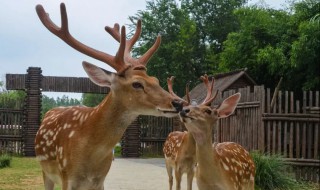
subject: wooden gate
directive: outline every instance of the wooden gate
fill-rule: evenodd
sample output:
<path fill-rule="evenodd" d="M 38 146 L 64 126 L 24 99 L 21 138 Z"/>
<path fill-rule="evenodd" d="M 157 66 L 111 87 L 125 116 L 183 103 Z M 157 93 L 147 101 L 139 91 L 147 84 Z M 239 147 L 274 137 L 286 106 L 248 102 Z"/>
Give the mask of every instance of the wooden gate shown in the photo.
<path fill-rule="evenodd" d="M 23 144 L 23 155 L 28 156 L 35 156 L 34 147 L 34 142 L 35 136 L 40 126 L 41 120 L 41 102 L 42 92 L 46 91 L 57 92 L 72 92 L 95 93 L 100 93 L 105 94 L 109 92 L 109 88 L 104 87 L 100 87 L 91 82 L 89 78 L 77 77 L 61 77 L 43 76 L 41 68 L 37 67 L 29 67 L 27 70 L 27 74 L 6 74 L 6 86 L 7 90 L 22 90 L 26 92 L 24 111 Z"/>
<path fill-rule="evenodd" d="M 173 131 L 174 125 L 174 120 L 171 118 L 158 117 L 150 116 L 140 116 L 139 118 L 141 130 L 141 150 L 143 155 L 163 155 L 162 151 L 163 145 L 169 133 Z"/>

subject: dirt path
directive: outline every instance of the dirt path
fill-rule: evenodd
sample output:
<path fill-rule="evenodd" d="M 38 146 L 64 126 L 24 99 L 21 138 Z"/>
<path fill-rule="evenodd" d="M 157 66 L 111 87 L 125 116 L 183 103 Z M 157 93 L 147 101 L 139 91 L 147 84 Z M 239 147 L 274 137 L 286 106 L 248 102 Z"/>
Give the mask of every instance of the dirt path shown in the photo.
<path fill-rule="evenodd" d="M 105 182 L 105 190 L 165 190 L 169 189 L 167 171 L 166 173 L 165 162 L 163 158 L 137 159 L 132 159 L 116 158 L 112 165 Z M 184 174 L 182 181 L 182 190 L 186 189 L 186 174 Z M 195 177 L 193 183 L 193 190 L 198 190 L 196 186 Z M 174 182 L 174 190 L 175 188 L 175 180 Z"/>

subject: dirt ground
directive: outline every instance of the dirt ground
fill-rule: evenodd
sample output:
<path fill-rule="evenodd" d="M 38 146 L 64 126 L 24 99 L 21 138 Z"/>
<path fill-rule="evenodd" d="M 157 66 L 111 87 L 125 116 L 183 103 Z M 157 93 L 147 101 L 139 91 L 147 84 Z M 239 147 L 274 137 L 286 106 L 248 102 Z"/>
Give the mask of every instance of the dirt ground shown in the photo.
<path fill-rule="evenodd" d="M 165 162 L 163 158 L 154 158 L 140 159 L 116 158 L 112 165 L 110 170 L 106 178 L 105 185 L 105 190 L 164 190 L 169 189 L 168 178 L 165 166 Z M 181 190 L 187 189 L 186 184 L 186 174 L 184 174 L 182 179 Z M 198 190 L 196 184 L 196 180 L 194 177 L 193 184 L 193 190 Z M 174 190 L 175 188 L 175 180 L 174 182 Z"/>

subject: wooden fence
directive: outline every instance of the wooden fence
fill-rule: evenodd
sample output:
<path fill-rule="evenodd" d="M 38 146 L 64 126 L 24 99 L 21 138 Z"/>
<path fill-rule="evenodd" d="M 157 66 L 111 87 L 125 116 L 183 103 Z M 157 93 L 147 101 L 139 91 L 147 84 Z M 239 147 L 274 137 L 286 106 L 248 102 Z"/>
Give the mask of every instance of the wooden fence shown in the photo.
<path fill-rule="evenodd" d="M 220 119 L 214 133 L 214 141 L 219 142 L 223 142 L 230 141 L 238 143 L 245 147 L 248 151 L 257 150 L 263 150 L 265 145 L 263 137 L 264 135 L 262 117 L 261 119 L 262 111 L 264 108 L 264 86 L 255 86 L 254 89 L 250 89 L 250 87 L 244 88 L 238 90 L 241 94 L 241 98 L 238 104 L 236 111 L 230 116 L 228 118 Z M 235 90 L 231 90 L 219 94 L 214 102 L 214 106 L 218 106 L 223 100 L 237 92 Z"/>
<path fill-rule="evenodd" d="M 308 92 L 304 91 L 302 101 L 295 99 L 293 92 L 284 91 L 286 92 L 279 91 L 274 108 L 270 108 L 270 100 L 271 98 L 269 89 L 267 89 L 267 98 L 266 109 L 262 117 L 265 128 L 265 140 L 266 144 L 265 151 L 270 154 L 279 154 L 286 158 L 285 160 L 294 167 L 297 179 L 304 179 L 319 182 L 319 170 L 320 166 L 319 147 L 319 128 L 320 118 L 319 95 L 319 91 L 314 92 L 310 91 Z"/>
<path fill-rule="evenodd" d="M 319 91 L 313 92 L 303 92 L 303 100 L 295 100 L 293 92 L 286 92 L 279 91 L 276 97 L 274 107 L 271 109 L 271 93 L 270 89 L 266 89 L 262 86 L 256 86 L 253 88 L 242 88 L 237 90 L 241 95 L 241 99 L 234 114 L 229 117 L 220 120 L 217 127 L 214 132 L 214 141 L 219 142 L 233 141 L 240 144 L 250 151 L 254 150 L 258 150 L 267 154 L 278 154 L 283 156 L 287 163 L 293 166 L 297 179 L 304 179 L 319 182 L 319 169 L 320 165 L 319 156 L 319 126 L 320 120 L 319 95 Z M 141 140 L 141 149 L 142 153 L 162 154 L 162 146 L 167 134 L 176 126 L 173 119 L 150 117 L 141 126 L 142 133 Z M 219 105 L 224 99 L 237 92 L 234 90 L 230 90 L 219 94 L 215 101 L 215 106 Z M 164 125 L 167 128 L 163 129 Z"/>
<path fill-rule="evenodd" d="M 11 109 L 1 109 L 0 107 L 0 153 L 7 153 L 18 154 L 22 155 L 23 151 L 23 110 Z"/>

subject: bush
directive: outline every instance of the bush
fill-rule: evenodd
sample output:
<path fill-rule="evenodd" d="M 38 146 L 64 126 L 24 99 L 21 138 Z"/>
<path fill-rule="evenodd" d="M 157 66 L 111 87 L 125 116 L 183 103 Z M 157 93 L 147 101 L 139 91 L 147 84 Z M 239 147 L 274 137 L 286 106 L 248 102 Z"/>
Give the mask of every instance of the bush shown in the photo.
<path fill-rule="evenodd" d="M 283 190 L 300 189 L 301 187 L 297 181 L 291 177 L 290 176 L 288 172 L 289 166 L 285 164 L 281 156 L 277 155 L 264 155 L 258 152 L 252 152 L 251 155 L 255 163 L 256 168 L 255 183 L 256 188 L 254 189 L 268 190 L 272 190 L 276 189 Z"/>
<path fill-rule="evenodd" d="M 4 155 L 0 155 L 0 168 L 2 168 L 9 167 L 11 163 L 11 158 L 12 160 L 11 156 L 10 156 L 6 154 L 2 154 Z"/>

